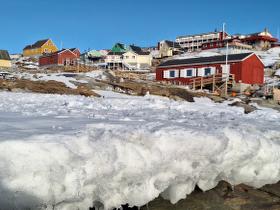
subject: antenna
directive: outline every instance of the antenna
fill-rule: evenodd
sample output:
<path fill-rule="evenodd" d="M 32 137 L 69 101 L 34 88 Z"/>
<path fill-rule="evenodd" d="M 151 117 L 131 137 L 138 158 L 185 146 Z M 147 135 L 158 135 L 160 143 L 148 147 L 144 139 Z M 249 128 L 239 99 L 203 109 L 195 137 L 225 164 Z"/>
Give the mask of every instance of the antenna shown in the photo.
<path fill-rule="evenodd" d="M 60 50 L 62 50 L 63 46 L 63 42 L 61 40 L 60 46 Z"/>

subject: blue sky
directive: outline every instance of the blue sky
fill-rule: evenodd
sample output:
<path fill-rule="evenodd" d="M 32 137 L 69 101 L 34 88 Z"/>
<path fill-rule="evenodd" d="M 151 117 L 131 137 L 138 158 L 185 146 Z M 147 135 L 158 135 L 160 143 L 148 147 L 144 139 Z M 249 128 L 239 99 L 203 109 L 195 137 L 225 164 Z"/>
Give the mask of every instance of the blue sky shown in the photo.
<path fill-rule="evenodd" d="M 230 33 L 251 33 L 261 31 L 267 26 L 273 35 L 277 36 L 277 30 L 280 26 L 279 0 L 259 1 L 261 0 L 237 0 L 233 1 L 215 0 L 25 0 L 1 1 L 1 10 L 0 15 L 1 19 L 0 44 L 0 49 L 6 49 L 13 53 L 21 52 L 22 48 L 26 45 L 34 42 L 39 39 L 50 38 L 60 47 L 62 42 L 64 48 L 73 47 L 78 47 L 83 51 L 88 48 L 93 49 L 102 49 L 111 48 L 115 42 L 123 42 L 127 44 L 134 44 L 142 46 L 154 46 L 159 40 L 166 39 L 174 39 L 179 35 L 189 34 L 213 31 L 215 29 L 221 29 L 223 21 L 227 23 L 227 31 Z"/>

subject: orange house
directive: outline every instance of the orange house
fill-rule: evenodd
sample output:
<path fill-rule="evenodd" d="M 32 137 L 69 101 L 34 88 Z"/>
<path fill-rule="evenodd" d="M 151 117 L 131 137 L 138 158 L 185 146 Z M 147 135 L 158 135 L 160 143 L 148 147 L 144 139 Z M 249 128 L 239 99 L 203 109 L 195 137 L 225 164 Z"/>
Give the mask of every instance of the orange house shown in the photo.
<path fill-rule="evenodd" d="M 32 56 L 38 56 L 43 54 L 52 53 L 58 51 L 58 49 L 54 43 L 53 43 L 51 39 L 46 39 L 44 40 L 40 40 L 34 43 L 35 44 L 27 45 L 23 50 L 23 56 L 27 57 Z"/>

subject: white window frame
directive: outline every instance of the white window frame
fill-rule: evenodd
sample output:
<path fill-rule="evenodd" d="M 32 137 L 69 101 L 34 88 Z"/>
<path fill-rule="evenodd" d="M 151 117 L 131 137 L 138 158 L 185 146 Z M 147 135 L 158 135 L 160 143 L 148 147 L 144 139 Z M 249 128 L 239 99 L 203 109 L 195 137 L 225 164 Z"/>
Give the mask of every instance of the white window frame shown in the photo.
<path fill-rule="evenodd" d="M 183 78 L 189 78 L 196 77 L 196 69 L 194 68 L 184 68 L 186 69 L 181 69 L 180 72 L 180 77 Z M 187 71 L 191 71 L 190 70 L 192 71 L 192 75 L 191 76 L 187 76 Z"/>
<path fill-rule="evenodd" d="M 177 69 L 167 69 L 169 70 L 164 70 L 163 73 L 163 78 L 169 79 L 178 78 L 179 78 L 179 70 Z M 170 73 L 171 71 L 175 71 L 175 76 L 174 77 L 170 77 Z"/>

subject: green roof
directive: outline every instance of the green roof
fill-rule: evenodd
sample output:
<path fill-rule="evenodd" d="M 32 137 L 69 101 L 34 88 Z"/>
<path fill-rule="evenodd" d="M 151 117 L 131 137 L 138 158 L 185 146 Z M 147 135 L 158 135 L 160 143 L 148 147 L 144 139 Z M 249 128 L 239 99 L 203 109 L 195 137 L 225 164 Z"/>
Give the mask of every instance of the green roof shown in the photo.
<path fill-rule="evenodd" d="M 112 52 L 116 52 L 114 53 L 121 52 L 127 52 L 127 50 L 124 44 L 120 43 L 117 43 L 113 46 L 112 51 Z"/>
<path fill-rule="evenodd" d="M 96 50 L 93 50 L 88 52 L 88 56 L 95 57 L 102 57 L 103 56 L 100 52 Z"/>

